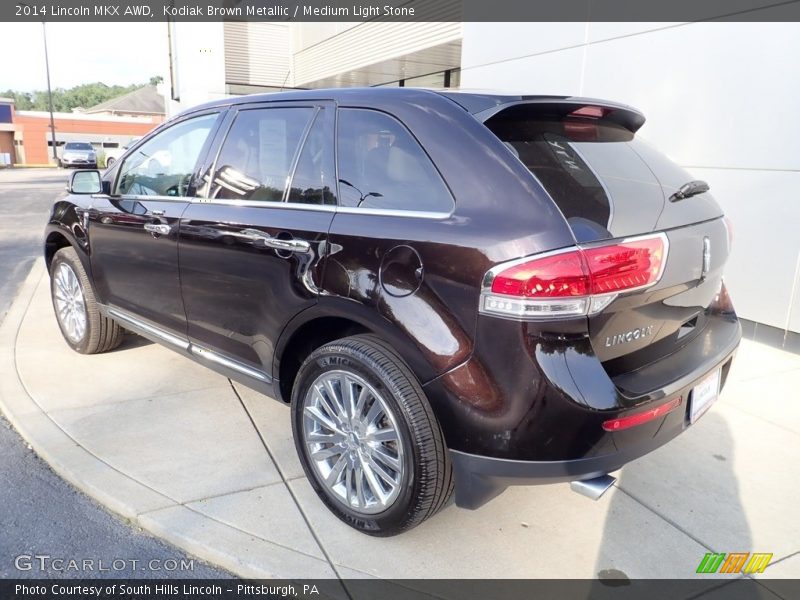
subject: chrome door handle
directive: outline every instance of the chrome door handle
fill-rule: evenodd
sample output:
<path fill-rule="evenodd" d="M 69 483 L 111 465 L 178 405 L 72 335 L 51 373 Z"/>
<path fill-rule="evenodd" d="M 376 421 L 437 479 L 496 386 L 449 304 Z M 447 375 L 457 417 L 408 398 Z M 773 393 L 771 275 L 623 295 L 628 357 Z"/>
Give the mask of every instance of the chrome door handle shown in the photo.
<path fill-rule="evenodd" d="M 165 235 L 169 235 L 173 227 L 167 224 L 163 224 L 145 223 L 144 226 L 144 230 L 149 232 L 153 234 Z"/>
<path fill-rule="evenodd" d="M 312 250 L 308 241 L 296 239 L 280 239 L 258 230 L 252 229 L 246 229 L 241 232 L 242 236 L 249 240 L 262 244 L 267 247 L 278 250 L 303 253 L 308 253 Z"/>

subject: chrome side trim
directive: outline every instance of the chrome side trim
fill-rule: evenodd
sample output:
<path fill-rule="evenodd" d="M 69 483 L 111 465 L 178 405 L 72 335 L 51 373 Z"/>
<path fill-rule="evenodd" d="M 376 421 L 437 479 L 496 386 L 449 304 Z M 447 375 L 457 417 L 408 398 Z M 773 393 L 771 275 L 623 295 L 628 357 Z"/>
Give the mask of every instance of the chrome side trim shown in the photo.
<path fill-rule="evenodd" d="M 210 350 L 194 344 L 190 344 L 190 349 L 191 354 L 217 364 L 241 373 L 264 382 L 269 383 L 273 380 L 271 377 L 262 371 L 247 366 L 233 359 L 228 358 Z"/>
<path fill-rule="evenodd" d="M 190 343 L 187 339 L 179 337 L 145 321 L 119 308 L 106 306 L 101 306 L 102 311 L 127 327 L 146 336 L 151 336 L 166 343 L 175 348 L 189 353 L 195 357 L 201 358 L 266 383 L 272 383 L 272 377 L 262 371 L 248 366 L 203 347 Z"/>
<path fill-rule="evenodd" d="M 155 326 L 145 322 L 122 310 L 112 307 L 106 307 L 105 310 L 109 316 L 119 321 L 124 325 L 131 328 L 153 336 L 167 343 L 184 351 L 188 350 L 190 345 L 189 341 L 185 339 L 165 331 Z"/>

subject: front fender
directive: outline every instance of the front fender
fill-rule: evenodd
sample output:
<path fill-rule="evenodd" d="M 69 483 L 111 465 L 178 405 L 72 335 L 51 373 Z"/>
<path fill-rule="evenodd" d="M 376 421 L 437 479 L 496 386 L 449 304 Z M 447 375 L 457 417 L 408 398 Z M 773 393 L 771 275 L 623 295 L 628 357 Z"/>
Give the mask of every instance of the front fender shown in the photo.
<path fill-rule="evenodd" d="M 84 226 L 82 212 L 87 209 L 76 205 L 68 200 L 60 200 L 54 203 L 49 220 L 44 230 L 44 251 L 45 259 L 48 269 L 54 255 L 60 248 L 65 247 L 65 241 L 74 248 L 86 272 L 91 276 L 91 270 L 90 249 L 88 233 Z"/>

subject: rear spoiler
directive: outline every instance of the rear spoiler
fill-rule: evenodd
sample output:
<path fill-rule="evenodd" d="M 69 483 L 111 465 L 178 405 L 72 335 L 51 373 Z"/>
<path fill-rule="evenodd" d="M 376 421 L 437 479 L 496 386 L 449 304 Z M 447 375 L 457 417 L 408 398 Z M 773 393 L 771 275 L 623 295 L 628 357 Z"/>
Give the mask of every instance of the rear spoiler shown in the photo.
<path fill-rule="evenodd" d="M 634 133 L 645 123 L 645 116 L 636 109 L 627 105 L 591 98 L 547 96 L 506 96 L 480 95 L 456 92 L 442 94 L 463 107 L 482 123 L 503 113 L 517 114 L 521 115 L 529 111 L 559 119 L 571 114 L 577 117 L 600 118 L 615 123 Z"/>

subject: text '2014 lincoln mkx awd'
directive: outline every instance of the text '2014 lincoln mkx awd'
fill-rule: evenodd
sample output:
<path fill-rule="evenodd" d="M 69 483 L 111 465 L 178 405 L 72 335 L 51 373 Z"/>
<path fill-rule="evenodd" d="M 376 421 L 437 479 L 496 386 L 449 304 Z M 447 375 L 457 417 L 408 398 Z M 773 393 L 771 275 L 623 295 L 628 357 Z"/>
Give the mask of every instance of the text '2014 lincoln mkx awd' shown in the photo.
<path fill-rule="evenodd" d="M 454 493 L 457 506 L 477 509 L 510 485 L 561 482 L 595 499 L 615 480 L 607 474 L 664 444 L 692 425 L 712 405 L 724 384 L 742 332 L 721 276 L 731 247 L 731 229 L 708 187 L 635 136 L 645 118 L 633 108 L 611 102 L 573 97 L 496 95 L 386 88 L 295 91 L 222 100 L 196 107 L 174 118 L 131 146 L 108 171 L 75 171 L 66 195 L 55 202 L 46 232 L 45 250 L 56 317 L 68 345 L 86 355 L 116 348 L 128 329 L 291 406 L 294 440 L 309 482 L 332 513 L 356 529 L 374 535 L 391 535 L 409 529 L 436 513 Z"/>

